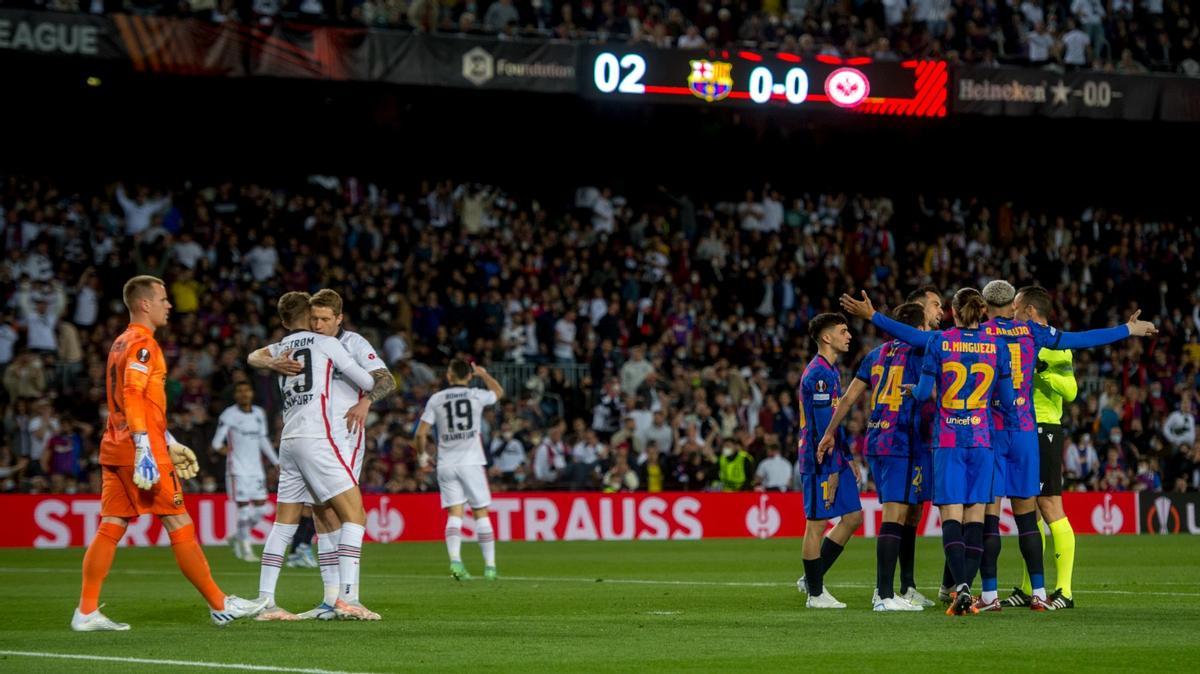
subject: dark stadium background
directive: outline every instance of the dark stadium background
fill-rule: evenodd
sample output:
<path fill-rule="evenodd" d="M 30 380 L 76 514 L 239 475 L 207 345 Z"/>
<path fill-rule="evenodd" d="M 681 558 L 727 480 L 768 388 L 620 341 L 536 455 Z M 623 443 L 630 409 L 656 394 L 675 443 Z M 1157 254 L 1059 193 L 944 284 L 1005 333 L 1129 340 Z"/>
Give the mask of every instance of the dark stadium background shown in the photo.
<path fill-rule="evenodd" d="M 8 129 L 0 156 L 0 168 L 27 174 L 145 180 L 170 177 L 300 180 L 312 172 L 401 181 L 445 177 L 501 183 L 518 198 L 521 186 L 560 190 L 565 201 L 580 184 L 607 184 L 630 197 L 660 185 L 738 200 L 747 186 L 767 181 L 789 194 L 799 190 L 896 194 L 897 190 L 1018 200 L 1023 204 L 1076 210 L 1086 204 L 1122 207 L 1145 214 L 1191 209 L 1200 139 L 1194 124 L 952 115 L 933 120 L 864 116 L 814 111 L 705 109 L 700 107 L 590 101 L 574 96 L 305 80 L 188 78 L 130 73 L 122 68 L 49 56 L 6 55 L 6 89 L 18 93 L 0 112 Z"/>

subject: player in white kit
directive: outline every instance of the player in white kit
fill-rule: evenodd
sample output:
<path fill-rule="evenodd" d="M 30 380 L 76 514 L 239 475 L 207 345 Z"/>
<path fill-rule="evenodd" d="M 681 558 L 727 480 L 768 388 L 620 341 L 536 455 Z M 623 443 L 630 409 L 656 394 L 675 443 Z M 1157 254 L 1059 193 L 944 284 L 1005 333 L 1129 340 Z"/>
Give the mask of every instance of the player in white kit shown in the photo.
<path fill-rule="evenodd" d="M 448 513 L 445 535 L 451 564 L 451 576 L 458 580 L 472 579 L 461 561 L 461 527 L 465 504 L 469 504 L 475 519 L 475 531 L 483 553 L 486 580 L 495 580 L 497 576 L 495 557 L 495 534 L 487 509 L 492 501 L 486 473 L 486 462 L 481 436 L 481 421 L 484 408 L 498 402 L 503 395 L 502 386 L 482 368 L 456 358 L 451 361 L 446 375 L 450 386 L 432 395 L 426 404 L 417 429 L 415 440 L 418 453 L 424 453 L 430 428 L 436 428 L 437 473 L 442 506 Z M 473 376 L 479 376 L 488 390 L 467 387 Z"/>
<path fill-rule="evenodd" d="M 226 456 L 226 492 L 237 503 L 237 528 L 230 540 L 236 558 L 246 561 L 259 561 L 251 546 L 250 531 L 267 513 L 267 489 L 262 460 L 264 456 L 273 465 L 279 465 L 278 457 L 269 437 L 269 428 L 265 411 L 253 403 L 254 390 L 250 383 L 243 381 L 236 384 L 234 394 L 235 404 L 221 412 L 211 446 Z"/>
<path fill-rule="evenodd" d="M 310 317 L 309 294 L 300 292 L 289 292 L 279 299 L 278 310 L 283 326 L 293 331 L 279 343 L 265 348 L 270 359 L 284 354 L 301 365 L 300 373 L 279 377 L 284 424 L 280 445 L 280 478 L 275 522 L 263 551 L 260 579 L 260 598 L 267 597 L 269 608 L 258 616 L 259 620 L 296 620 L 296 616 L 275 605 L 274 594 L 285 551 L 295 533 L 305 503 L 326 504 L 335 510 L 343 523 L 338 553 L 339 574 L 346 599 L 337 601 L 338 616 L 365 619 L 371 614 L 358 600 L 359 561 L 365 525 L 361 494 L 347 456 L 339 449 L 334 433 L 335 422 L 332 416 L 332 381 L 335 368 L 368 392 L 374 385 L 373 377 L 355 363 L 337 339 L 308 331 Z M 261 350 L 252 355 L 261 356 Z"/>
<path fill-rule="evenodd" d="M 365 423 L 370 405 L 384 399 L 395 390 L 395 380 L 370 343 L 358 333 L 342 329 L 343 303 L 341 296 L 331 289 L 321 289 L 310 298 L 310 327 L 313 332 L 337 338 L 358 365 L 368 372 L 374 380 L 374 387 L 365 391 L 348 378 L 335 371 L 332 387 L 332 419 L 335 423 L 335 441 L 338 448 L 349 455 L 350 468 L 357 478 L 361 476 L 365 459 Z M 303 619 L 329 619 L 336 616 L 336 605 L 344 585 L 340 582 L 337 552 L 340 539 L 342 523 L 333 508 L 314 504 L 313 512 L 318 544 L 318 561 L 324 588 L 323 600 L 317 607 L 298 615 Z M 368 619 L 379 619 L 374 614 Z"/>

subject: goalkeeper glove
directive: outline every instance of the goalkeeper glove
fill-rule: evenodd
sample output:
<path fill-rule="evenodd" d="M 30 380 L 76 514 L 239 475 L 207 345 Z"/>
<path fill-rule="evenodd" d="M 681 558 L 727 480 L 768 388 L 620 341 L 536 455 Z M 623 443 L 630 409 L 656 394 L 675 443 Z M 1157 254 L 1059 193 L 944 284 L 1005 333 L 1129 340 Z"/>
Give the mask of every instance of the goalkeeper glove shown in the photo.
<path fill-rule="evenodd" d="M 174 466 L 176 473 L 181 479 L 186 480 L 193 478 L 198 474 L 199 468 L 196 456 L 192 449 L 178 442 L 172 442 L 168 446 L 168 451 L 170 459 Z"/>
<path fill-rule="evenodd" d="M 154 458 L 147 433 L 132 433 L 135 448 L 133 481 L 137 487 L 146 490 L 150 489 L 160 480 L 160 473 Z"/>

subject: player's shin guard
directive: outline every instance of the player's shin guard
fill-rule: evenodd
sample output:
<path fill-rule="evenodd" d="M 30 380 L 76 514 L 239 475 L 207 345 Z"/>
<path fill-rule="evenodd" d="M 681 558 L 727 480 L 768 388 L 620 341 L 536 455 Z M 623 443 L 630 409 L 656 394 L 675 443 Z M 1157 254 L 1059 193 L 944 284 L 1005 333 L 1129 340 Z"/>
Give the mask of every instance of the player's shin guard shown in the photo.
<path fill-rule="evenodd" d="M 1050 526 L 1054 544 L 1056 572 L 1056 584 L 1066 598 L 1072 598 L 1073 594 L 1071 585 L 1075 551 L 1075 535 L 1072 527 L 1068 519 L 1064 518 L 1053 522 Z"/>
<path fill-rule="evenodd" d="M 485 567 L 495 567 L 495 537 L 493 527 L 489 517 L 486 516 L 476 519 L 475 526 L 476 535 L 482 551 Z"/>
<path fill-rule="evenodd" d="M 95 536 L 89 545 L 83 560 L 83 576 L 79 610 L 83 614 L 89 614 L 97 610 L 99 597 L 105 579 L 111 567 L 118 544 L 125 531 L 124 527 L 108 522 L 102 522 L 99 527 Z"/>
<path fill-rule="evenodd" d="M 202 595 L 212 610 L 225 610 L 225 595 L 212 578 L 210 568 L 202 550 L 196 540 L 194 525 L 189 524 L 169 533 L 172 549 L 178 565 L 185 576 Z"/>
<path fill-rule="evenodd" d="M 948 520 L 943 522 L 942 527 L 943 546 L 947 564 L 951 575 L 953 587 L 967 583 L 965 575 L 965 547 L 961 522 L 957 520 Z"/>
<path fill-rule="evenodd" d="M 983 540 L 984 523 L 978 522 L 974 523 L 968 523 L 964 526 L 965 572 L 966 581 L 967 585 L 973 585 L 981 564 L 981 560 L 984 553 Z"/>
<path fill-rule="evenodd" d="M 445 531 L 445 538 L 449 557 L 451 562 L 461 562 L 461 534 L 462 518 L 452 516 L 447 519 Z"/>
<path fill-rule="evenodd" d="M 844 550 L 844 546 L 837 543 L 828 537 L 824 537 L 821 548 L 821 558 L 824 572 L 828 572 Z"/>
<path fill-rule="evenodd" d="M 297 524 L 282 524 L 275 522 L 268 536 L 261 556 L 259 596 L 274 596 L 279 575 L 289 545 L 294 538 L 298 528 Z"/>
<path fill-rule="evenodd" d="M 899 550 L 899 558 L 901 594 L 906 593 L 908 589 L 916 587 L 915 578 L 915 547 L 917 527 L 910 525 L 903 525 Z"/>
<path fill-rule="evenodd" d="M 805 579 L 807 586 L 807 591 L 810 597 L 819 596 L 824 592 L 823 582 L 824 570 L 824 566 L 821 558 L 815 559 L 804 559 L 803 564 L 805 572 Z"/>
<path fill-rule="evenodd" d="M 334 606 L 340 594 L 340 576 L 338 550 L 340 540 L 341 528 L 330 532 L 317 534 L 318 559 L 320 573 L 324 588 L 323 602 L 329 606 Z"/>
<path fill-rule="evenodd" d="M 877 539 L 877 577 L 876 588 L 880 598 L 884 599 L 894 597 L 894 576 L 903 536 L 903 529 L 902 524 L 884 521 Z"/>
<path fill-rule="evenodd" d="M 349 603 L 356 603 L 359 599 L 359 579 L 361 548 L 365 530 L 363 526 L 351 523 L 344 523 L 341 529 L 338 551 L 341 592 L 340 598 Z"/>
<path fill-rule="evenodd" d="M 1021 589 L 1028 595 L 1032 595 L 1032 587 L 1028 567 L 1022 563 L 1022 580 Z M 1048 529 L 1044 522 L 1039 521 L 1038 530 L 1040 534 L 1042 553 L 1044 558 L 1046 543 L 1046 534 Z"/>
<path fill-rule="evenodd" d="M 983 554 L 980 567 L 982 598 L 985 602 L 991 602 L 997 598 L 998 584 L 998 562 L 1002 546 L 999 531 L 999 516 L 987 515 L 983 525 Z"/>
<path fill-rule="evenodd" d="M 1020 550 L 1028 571 L 1032 588 L 1032 595 L 1041 599 L 1046 599 L 1044 584 L 1044 572 L 1041 535 L 1038 527 L 1037 516 L 1035 512 L 1030 512 L 1015 516 L 1018 532 L 1018 538 Z"/>

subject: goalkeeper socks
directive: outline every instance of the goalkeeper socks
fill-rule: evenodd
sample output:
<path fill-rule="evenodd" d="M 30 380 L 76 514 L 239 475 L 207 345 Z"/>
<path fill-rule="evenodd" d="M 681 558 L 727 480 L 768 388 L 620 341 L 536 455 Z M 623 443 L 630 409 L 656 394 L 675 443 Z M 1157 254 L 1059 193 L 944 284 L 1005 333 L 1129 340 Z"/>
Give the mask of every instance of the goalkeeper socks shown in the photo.
<path fill-rule="evenodd" d="M 1018 532 L 1018 539 L 1020 550 L 1029 574 L 1032 590 L 1032 595 L 1041 599 L 1046 599 L 1044 584 L 1044 566 L 1041 541 L 1036 512 L 1015 515 Z"/>
<path fill-rule="evenodd" d="M 943 577 L 941 585 L 942 588 L 953 588 L 954 584 L 954 579 L 948 561 L 944 562 Z"/>
<path fill-rule="evenodd" d="M 488 516 L 484 516 L 475 520 L 475 528 L 478 541 L 481 546 L 485 567 L 495 567 L 495 538 L 492 524 Z"/>
<path fill-rule="evenodd" d="M 964 538 L 965 564 L 964 571 L 966 584 L 972 585 L 980 568 L 983 552 L 983 532 L 984 526 L 982 522 L 965 523 L 963 534 Z"/>
<path fill-rule="evenodd" d="M 894 582 L 895 570 L 903 534 L 903 528 L 901 524 L 892 522 L 883 522 L 877 541 L 877 578 L 876 587 L 880 598 L 889 598 L 894 597 Z"/>
<path fill-rule="evenodd" d="M 1075 551 L 1075 535 L 1072 527 L 1068 519 L 1064 518 L 1050 524 L 1050 530 L 1053 536 L 1055 552 L 1056 580 L 1057 587 L 1065 597 L 1072 598 L 1072 579 Z"/>
<path fill-rule="evenodd" d="M 1022 565 L 1022 583 L 1021 588 L 1027 595 L 1031 595 L 1033 591 L 1029 574 L 1028 568 Z M 1039 520 L 1038 525 L 1038 529 L 1041 535 L 1041 542 L 1043 554 L 1043 560 L 1045 549 L 1047 528 L 1043 522 Z"/>
<path fill-rule="evenodd" d="M 89 614 L 97 610 L 99 597 L 103 583 L 112 564 L 118 544 L 125 531 L 125 527 L 109 522 L 102 522 L 95 536 L 89 545 L 83 560 L 83 578 L 79 609 L 82 614 Z"/>
<path fill-rule="evenodd" d="M 957 520 L 945 520 L 942 525 L 942 533 L 944 552 L 953 582 L 952 586 L 956 587 L 967 582 L 965 576 L 965 545 L 963 540 L 962 523 Z"/>
<path fill-rule="evenodd" d="M 913 525 L 903 525 L 899 550 L 899 557 L 901 594 L 905 593 L 911 588 L 915 588 L 915 546 L 917 527 Z"/>
<path fill-rule="evenodd" d="M 998 562 L 1002 546 L 999 531 L 999 517 L 994 515 L 986 515 L 983 527 L 983 554 L 980 567 L 982 598 L 984 602 L 990 602 L 998 598 Z"/>
<path fill-rule="evenodd" d="M 250 532 L 256 521 L 256 517 L 260 507 L 248 504 L 237 506 L 237 539 L 241 541 L 248 541 L 250 536 Z"/>
<path fill-rule="evenodd" d="M 361 550 L 365 530 L 362 525 L 351 523 L 343 523 L 340 536 L 338 549 L 339 571 L 341 590 L 341 599 L 349 603 L 353 603 L 359 601 L 359 577 Z"/>
<path fill-rule="evenodd" d="M 220 611 L 225 609 L 225 594 L 213 580 L 209 566 L 202 550 L 196 541 L 194 525 L 189 524 L 169 533 L 172 549 L 178 565 L 185 576 L 202 595 L 212 609 Z"/>
<path fill-rule="evenodd" d="M 319 567 L 324 589 L 324 595 L 323 602 L 330 606 L 334 605 L 340 594 L 340 575 L 338 549 L 340 538 L 341 528 L 327 533 L 317 533 L 317 543 Z"/>
<path fill-rule="evenodd" d="M 828 537 L 825 537 L 822 543 L 821 550 L 821 558 L 824 572 L 828 572 L 844 550 L 844 546 L 837 543 Z"/>
<path fill-rule="evenodd" d="M 461 562 L 461 527 L 463 521 L 461 517 L 450 516 L 447 520 L 445 531 L 445 538 L 448 552 L 451 562 Z"/>
<path fill-rule="evenodd" d="M 803 564 L 805 571 L 805 579 L 809 596 L 814 597 L 821 595 L 824 591 L 823 583 L 824 567 L 821 558 L 815 559 L 804 559 Z"/>
<path fill-rule="evenodd" d="M 277 582 L 288 547 L 295 535 L 298 528 L 298 524 L 283 524 L 275 522 L 267 539 L 261 557 L 259 596 L 271 596 L 273 601 Z"/>

